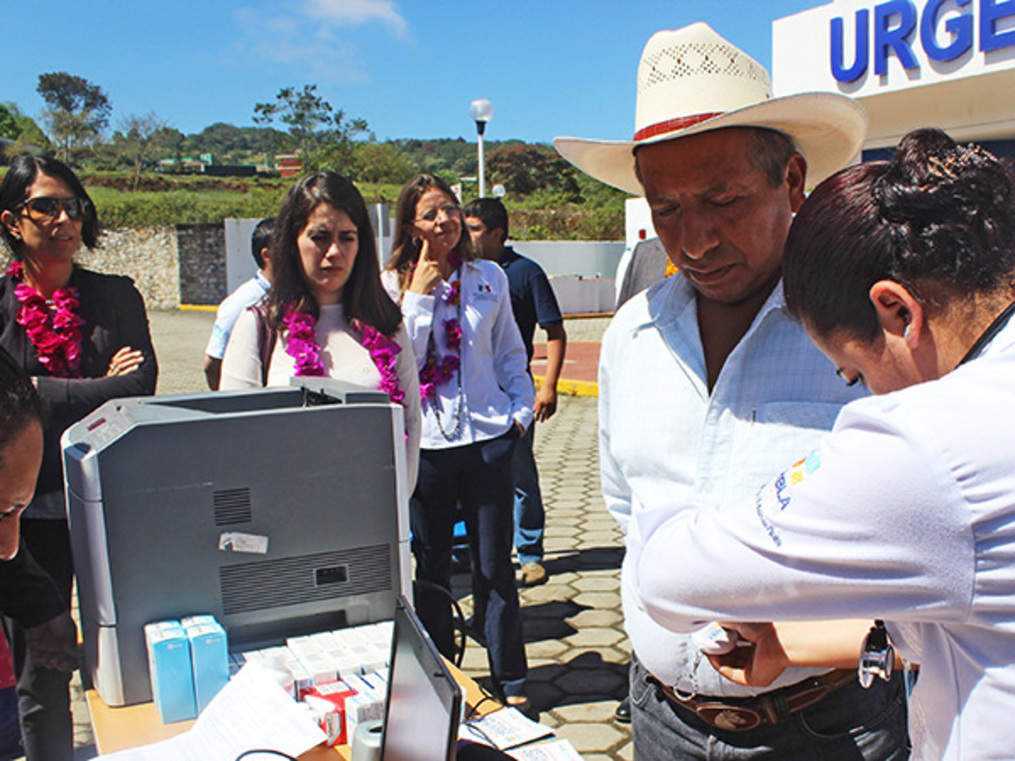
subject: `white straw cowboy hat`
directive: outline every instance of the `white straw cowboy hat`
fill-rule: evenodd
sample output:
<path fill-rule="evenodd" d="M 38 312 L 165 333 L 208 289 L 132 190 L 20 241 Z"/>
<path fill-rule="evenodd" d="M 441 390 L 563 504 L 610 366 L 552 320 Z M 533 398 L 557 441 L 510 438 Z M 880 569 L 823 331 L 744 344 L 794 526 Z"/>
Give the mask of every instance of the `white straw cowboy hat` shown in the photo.
<path fill-rule="evenodd" d="M 759 63 L 717 34 L 709 25 L 699 22 L 678 30 L 657 31 L 646 44 L 639 65 L 634 139 L 629 141 L 558 137 L 553 140 L 559 154 L 590 176 L 635 195 L 644 194 L 633 165 L 635 148 L 726 127 L 745 126 L 773 129 L 788 135 L 808 161 L 808 185 L 813 185 L 844 166 L 859 153 L 867 131 L 867 117 L 861 106 L 847 97 L 832 93 L 811 92 L 772 99 L 770 77 Z"/>

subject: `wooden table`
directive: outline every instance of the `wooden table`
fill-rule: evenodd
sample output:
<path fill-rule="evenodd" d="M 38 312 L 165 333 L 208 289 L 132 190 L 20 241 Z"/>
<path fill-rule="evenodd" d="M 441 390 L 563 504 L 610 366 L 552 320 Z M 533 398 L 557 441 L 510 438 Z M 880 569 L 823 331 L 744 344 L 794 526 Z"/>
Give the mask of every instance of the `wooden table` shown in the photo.
<path fill-rule="evenodd" d="M 96 749 L 100 754 L 111 753 L 171 738 L 186 731 L 194 724 L 194 720 L 163 724 L 152 702 L 114 708 L 108 706 L 93 689 L 86 692 L 86 700 L 89 708 Z M 318 746 L 299 756 L 302 761 L 335 761 L 339 758 L 348 761 L 350 753 L 348 744 L 331 748 Z M 476 682 L 452 665 L 447 664 L 453 675 L 463 688 L 465 703 L 471 709 L 479 704 L 484 696 Z M 501 706 L 494 701 L 488 700 L 478 709 L 478 714 L 484 715 Z"/>

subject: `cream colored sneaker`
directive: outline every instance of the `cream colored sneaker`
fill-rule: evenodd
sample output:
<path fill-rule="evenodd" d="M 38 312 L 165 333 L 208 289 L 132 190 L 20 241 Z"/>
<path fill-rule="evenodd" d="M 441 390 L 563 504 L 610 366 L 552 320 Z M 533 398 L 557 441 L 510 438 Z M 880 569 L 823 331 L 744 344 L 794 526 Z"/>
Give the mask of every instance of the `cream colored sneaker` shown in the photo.
<path fill-rule="evenodd" d="M 523 586 L 530 587 L 542 584 L 548 582 L 548 575 L 544 567 L 539 562 L 530 562 L 523 565 L 521 569 L 521 582 Z"/>

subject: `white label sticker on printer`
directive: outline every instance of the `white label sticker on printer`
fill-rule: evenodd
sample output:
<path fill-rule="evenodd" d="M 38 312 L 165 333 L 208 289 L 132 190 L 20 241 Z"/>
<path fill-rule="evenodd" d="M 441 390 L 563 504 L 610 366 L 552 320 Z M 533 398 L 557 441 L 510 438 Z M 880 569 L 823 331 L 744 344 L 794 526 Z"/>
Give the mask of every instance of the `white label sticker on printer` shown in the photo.
<path fill-rule="evenodd" d="M 228 551 L 244 553 L 267 554 L 269 540 L 267 536 L 238 532 L 225 532 L 220 535 L 218 549 L 222 551 Z"/>

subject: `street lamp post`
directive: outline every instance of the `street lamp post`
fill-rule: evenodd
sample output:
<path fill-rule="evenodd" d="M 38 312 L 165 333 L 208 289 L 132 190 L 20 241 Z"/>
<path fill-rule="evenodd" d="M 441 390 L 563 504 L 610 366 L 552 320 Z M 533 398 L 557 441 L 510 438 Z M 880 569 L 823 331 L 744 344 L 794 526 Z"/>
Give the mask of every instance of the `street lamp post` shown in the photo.
<path fill-rule="evenodd" d="M 494 111 L 491 103 L 488 99 L 483 98 L 472 101 L 469 108 L 470 117 L 476 122 L 478 141 L 478 183 L 479 197 L 485 197 L 485 180 L 484 147 L 483 138 L 486 124 L 492 117 Z"/>

